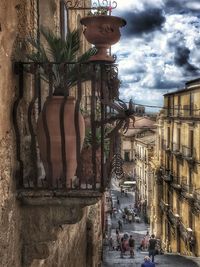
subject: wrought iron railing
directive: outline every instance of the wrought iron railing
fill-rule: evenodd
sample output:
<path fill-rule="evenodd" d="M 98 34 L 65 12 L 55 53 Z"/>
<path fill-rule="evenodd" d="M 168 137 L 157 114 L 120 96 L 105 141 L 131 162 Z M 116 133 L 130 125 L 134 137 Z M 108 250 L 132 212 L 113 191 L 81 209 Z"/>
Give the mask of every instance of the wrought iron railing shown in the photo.
<path fill-rule="evenodd" d="M 162 177 L 164 181 L 168 182 L 172 182 L 173 178 L 173 175 L 171 171 L 167 169 L 164 169 L 163 167 L 162 172 Z"/>
<path fill-rule="evenodd" d="M 170 221 L 172 224 L 172 225 L 177 226 L 179 225 L 179 220 L 180 216 L 178 214 L 174 214 L 172 210 L 170 208 L 168 211 L 168 217 Z"/>
<path fill-rule="evenodd" d="M 175 188 L 177 190 L 181 190 L 182 186 L 181 188 L 181 178 L 179 176 L 175 175 L 173 175 L 173 179 L 172 184 L 173 188 Z"/>
<path fill-rule="evenodd" d="M 179 231 L 182 238 L 185 242 L 187 242 L 191 240 L 191 238 L 194 238 L 194 234 L 191 228 L 187 228 L 181 220 L 179 223 Z"/>
<path fill-rule="evenodd" d="M 200 202 L 200 188 L 196 189 L 194 191 L 194 197 L 196 201 Z"/>
<path fill-rule="evenodd" d="M 165 203 L 161 198 L 160 205 L 160 207 L 163 212 L 167 212 L 169 208 L 169 204 Z"/>
<path fill-rule="evenodd" d="M 172 145 L 172 152 L 175 154 L 181 154 L 181 149 L 180 144 L 174 143 Z"/>
<path fill-rule="evenodd" d="M 185 146 L 182 146 L 182 154 L 185 159 L 193 159 L 194 157 L 194 148 L 189 147 Z"/>
<path fill-rule="evenodd" d="M 114 134 L 108 137 L 109 129 L 104 122 L 110 115 L 112 111 L 106 104 L 102 103 L 102 99 L 107 99 L 111 102 L 117 96 L 112 89 L 112 80 L 116 79 L 117 73 L 115 70 L 116 66 L 107 64 L 95 64 L 89 63 L 85 64 L 71 63 L 20 63 L 15 64 L 15 72 L 18 77 L 18 83 L 16 99 L 13 106 L 13 122 L 16 140 L 16 159 L 18 163 L 15 175 L 17 182 L 18 188 L 37 189 L 46 189 L 89 190 L 102 191 L 109 182 L 109 175 L 111 172 L 111 160 L 115 153 L 115 143 Z M 56 86 L 64 89 L 57 120 L 52 130 L 50 130 L 49 121 L 47 117 L 47 105 L 46 98 L 50 100 L 54 97 L 53 93 Z M 41 157 L 41 152 L 38 147 L 38 133 L 37 135 L 38 116 L 42 122 L 44 141 L 43 140 L 45 158 L 42 164 Z M 55 148 L 52 142 L 51 131 L 57 130 L 60 135 L 56 137 L 61 143 L 60 150 Z M 72 116 L 66 120 L 63 114 L 66 109 L 69 114 L 70 110 L 67 106 L 68 100 L 72 99 L 74 95 Z M 84 100 L 86 90 L 89 91 L 90 103 L 90 108 L 86 111 Z M 74 128 L 74 137 L 70 140 L 73 131 L 69 132 L 70 137 L 68 141 L 65 135 L 65 129 L 73 130 Z M 90 75 L 89 82 L 85 83 L 88 78 L 81 74 L 87 69 Z M 75 166 L 74 174 L 68 159 L 73 154 L 72 162 Z M 84 117 L 85 123 L 81 127 L 82 116 Z M 73 152 L 72 145 L 74 139 L 75 141 L 75 149 Z M 74 67 L 75 75 L 72 72 L 72 66 Z M 86 127 L 85 137 L 83 131 Z M 56 158 L 58 156 L 59 163 Z"/>
<path fill-rule="evenodd" d="M 163 148 L 166 152 L 169 151 L 170 151 L 170 143 L 168 142 L 169 141 L 163 140 L 162 146 Z"/>

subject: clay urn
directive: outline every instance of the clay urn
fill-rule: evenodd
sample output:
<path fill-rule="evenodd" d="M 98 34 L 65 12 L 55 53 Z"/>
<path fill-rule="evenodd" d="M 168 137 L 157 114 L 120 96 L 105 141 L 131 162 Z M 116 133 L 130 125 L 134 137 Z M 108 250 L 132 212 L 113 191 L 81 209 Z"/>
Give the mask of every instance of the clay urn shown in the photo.
<path fill-rule="evenodd" d="M 96 16 L 90 16 L 84 17 L 80 20 L 81 24 L 85 26 L 83 33 L 84 33 L 85 37 L 89 43 L 93 44 L 97 49 L 97 53 L 88 60 L 91 61 L 97 61 L 114 62 L 114 58 L 108 54 L 108 50 L 113 44 L 117 43 L 120 39 L 121 34 L 120 33 L 120 27 L 122 27 L 126 25 L 126 21 L 123 19 L 119 17 L 106 15 L 100 15 Z"/>
<path fill-rule="evenodd" d="M 64 135 L 65 145 L 66 173 L 63 174 L 63 160 L 62 149 L 63 145 L 61 136 L 60 117 L 61 105 L 63 105 L 64 97 L 62 96 L 53 96 L 47 98 L 43 109 L 39 116 L 37 123 L 37 134 L 38 144 L 40 151 L 41 159 L 43 163 L 47 179 L 51 179 L 51 184 L 53 187 L 57 186 L 60 180 L 64 175 L 66 178 L 66 187 L 70 188 L 73 178 L 74 178 L 77 166 L 76 153 L 76 145 L 77 147 L 75 124 L 74 120 L 75 112 L 75 101 L 74 97 L 68 97 L 65 103 L 64 108 L 63 116 L 64 124 Z M 85 135 L 85 126 L 84 119 L 79 111 L 79 120 L 78 122 L 80 134 L 80 150 L 82 147 Z M 48 155 L 48 151 L 50 152 Z"/>

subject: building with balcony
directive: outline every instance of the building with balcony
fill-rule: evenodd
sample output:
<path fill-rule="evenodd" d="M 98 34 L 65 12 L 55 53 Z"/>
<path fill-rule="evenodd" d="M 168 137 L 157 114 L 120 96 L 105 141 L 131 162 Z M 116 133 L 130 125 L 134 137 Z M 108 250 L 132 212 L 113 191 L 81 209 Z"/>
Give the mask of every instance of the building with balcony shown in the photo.
<path fill-rule="evenodd" d="M 199 215 L 200 211 L 199 206 L 199 191 L 200 185 L 199 181 L 200 173 L 200 106 L 199 102 L 200 96 L 200 80 L 198 79 L 186 83 L 185 89 L 170 93 L 164 95 L 164 107 L 158 119 L 158 123 L 156 150 L 156 164 L 154 164 L 154 178 L 153 185 L 154 199 L 152 207 L 151 226 L 151 231 L 155 233 L 162 241 L 163 248 L 167 251 L 196 256 L 200 256 L 200 226 Z"/>
<path fill-rule="evenodd" d="M 54 130 L 60 129 L 60 135 L 57 139 L 61 140 L 60 150 L 55 150 L 52 154 L 53 148 L 46 112 L 46 97 L 52 98 L 53 82 L 53 70 L 62 68 L 64 73 L 63 82 L 74 62 L 35 62 L 26 62 L 26 56 L 33 48 L 26 44 L 27 37 L 34 37 L 39 44 L 44 42 L 43 37 L 40 32 L 41 26 L 48 27 L 51 31 L 64 38 L 69 29 L 73 30 L 79 27 L 80 18 L 87 14 L 90 6 L 90 1 L 79 1 L 82 6 L 78 9 L 76 1 L 49 0 L 37 1 L 12 0 L 14 1 L 0 1 L 1 33 L 0 40 L 1 44 L 0 51 L 1 60 L 0 77 L 0 152 L 1 156 L 0 163 L 1 176 L 0 181 L 0 232 L 0 266 L 31 267 L 63 266 L 74 267 L 95 267 L 100 265 L 101 259 L 102 237 L 104 222 L 104 197 L 103 193 L 109 181 L 109 161 L 112 155 L 104 153 L 104 125 L 100 122 L 105 119 L 96 114 L 100 101 L 97 97 L 97 89 L 94 85 L 98 86 L 98 95 L 103 95 L 99 87 L 94 65 L 90 66 L 95 80 L 83 84 L 78 72 L 82 66 L 77 64 L 77 84 L 69 94 L 75 95 L 73 117 L 65 122 L 74 121 L 74 127 L 67 126 L 68 130 L 74 128 L 75 150 L 71 150 L 72 141 L 67 143 L 64 133 L 65 129 L 65 123 L 62 114 L 69 95 L 65 96 Z M 91 133 L 90 151 L 86 154 L 91 164 L 84 162 L 81 148 L 83 139 L 81 135 L 80 123 L 83 119 L 79 112 L 80 108 L 86 111 L 90 121 Z M 44 143 L 46 159 L 42 163 L 36 124 L 39 116 L 42 120 L 46 139 Z M 94 122 L 98 116 L 102 141 L 97 145 L 97 128 Z M 72 166 L 67 162 L 67 156 L 74 154 L 75 170 L 69 175 Z M 42 79 L 40 71 L 44 66 L 48 67 L 48 83 Z M 80 50 L 80 54 L 87 50 L 90 45 L 85 42 L 81 35 L 82 43 Z M 107 78 L 101 83 L 107 86 L 108 78 L 104 72 L 104 66 L 101 65 L 103 75 Z M 106 115 L 105 107 L 101 104 L 100 114 Z M 110 66 L 110 65 L 105 68 L 108 75 Z M 60 161 L 56 162 L 56 156 L 60 156 Z M 42 109 L 45 110 L 41 118 L 40 114 Z M 113 151 L 111 147 L 108 151 Z"/>
<path fill-rule="evenodd" d="M 126 176 L 130 176 L 135 178 L 135 171 L 136 155 L 135 138 L 140 137 L 144 137 L 142 136 L 154 134 L 156 128 L 155 123 L 156 122 L 147 117 L 143 117 L 135 116 L 135 122 L 134 127 L 131 123 L 128 130 L 125 134 L 121 134 L 121 156 L 124 162 L 123 163 L 123 167 L 124 173 Z"/>
<path fill-rule="evenodd" d="M 150 214 L 152 199 L 153 201 L 152 194 L 152 170 L 150 162 L 153 155 L 154 148 L 155 144 L 155 133 L 151 133 L 147 134 L 146 132 L 145 136 L 143 136 L 135 138 L 135 156 L 136 160 L 135 161 L 136 183 L 136 194 L 135 199 L 137 206 L 143 215 L 145 219 L 146 222 L 150 222 Z"/>

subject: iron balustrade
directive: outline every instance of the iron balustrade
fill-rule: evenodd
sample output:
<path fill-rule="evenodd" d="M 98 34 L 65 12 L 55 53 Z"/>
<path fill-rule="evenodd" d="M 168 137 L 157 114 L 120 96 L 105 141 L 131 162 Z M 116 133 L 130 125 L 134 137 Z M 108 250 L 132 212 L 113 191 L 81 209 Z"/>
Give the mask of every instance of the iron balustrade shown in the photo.
<path fill-rule="evenodd" d="M 167 169 L 162 169 L 162 177 L 164 181 L 168 182 L 172 182 L 173 178 L 173 175 L 171 171 Z"/>
<path fill-rule="evenodd" d="M 193 193 L 194 191 L 194 186 L 187 183 L 187 182 L 183 177 L 182 179 L 181 188 L 182 192 L 181 193 L 185 198 L 189 199 L 193 199 L 194 197 Z"/>
<path fill-rule="evenodd" d="M 180 144 L 174 143 L 172 143 L 172 149 L 173 153 L 181 153 Z"/>
<path fill-rule="evenodd" d="M 188 159 L 192 159 L 194 155 L 194 148 L 188 147 L 183 145 L 182 148 L 182 154 L 184 158 Z"/>
<path fill-rule="evenodd" d="M 194 197 L 196 201 L 200 203 L 200 188 L 196 189 L 194 191 Z"/>
<path fill-rule="evenodd" d="M 194 240 L 194 235 L 192 229 L 186 227 L 182 221 L 180 219 L 179 226 L 179 231 L 182 238 L 185 242 L 187 242 L 191 240 L 192 237 Z"/>
<path fill-rule="evenodd" d="M 179 217 L 181 217 L 177 214 L 174 214 L 172 210 L 170 208 L 168 211 L 168 217 L 170 221 L 172 224 L 173 225 L 177 227 L 179 224 Z"/>
<path fill-rule="evenodd" d="M 160 203 L 160 207 L 163 212 L 167 212 L 169 208 L 169 204 L 165 203 L 164 200 L 161 199 Z"/>
<path fill-rule="evenodd" d="M 172 184 L 171 184 L 173 188 L 177 190 L 181 190 L 182 189 L 181 186 L 181 178 L 179 176 L 173 175 L 173 180 Z"/>
<path fill-rule="evenodd" d="M 163 140 L 163 144 L 162 145 L 163 149 L 167 152 L 170 151 L 170 143 L 165 140 Z"/>
<path fill-rule="evenodd" d="M 106 125 L 102 123 L 109 115 L 111 111 L 101 100 L 107 98 L 112 102 L 113 96 L 113 92 L 111 86 L 112 79 L 116 79 L 117 74 L 113 69 L 115 70 L 116 66 L 112 64 L 97 64 L 89 63 L 85 64 L 73 63 L 24 63 L 20 62 L 15 64 L 15 72 L 18 77 L 18 83 L 16 97 L 13 107 L 12 115 L 16 141 L 16 159 L 18 163 L 15 175 L 19 189 L 53 189 L 80 190 L 103 191 L 109 182 L 111 171 L 111 161 L 116 149 L 113 136 L 106 139 Z M 49 174 L 45 174 L 43 165 L 41 161 L 36 132 L 36 126 L 38 117 L 42 109 L 45 109 L 45 101 L 47 97 L 52 97 L 54 89 L 56 85 L 56 78 L 62 78 L 59 82 L 66 87 L 63 102 L 60 109 L 60 127 L 62 150 L 62 167 L 63 171 L 61 176 L 56 178 L 56 182 L 53 180 L 51 168 Z M 63 133 L 64 120 L 63 111 L 69 95 L 75 95 L 75 104 L 74 119 L 76 138 L 76 159 L 77 167 L 76 172 L 67 185 L 66 180 L 66 172 L 68 165 L 65 160 L 67 147 L 65 145 L 65 137 Z M 84 117 L 86 126 L 90 131 L 90 143 L 91 151 L 87 159 L 91 164 L 90 177 L 83 176 L 83 167 L 84 162 L 82 154 L 79 121 L 79 110 L 81 110 Z M 52 168 L 51 146 L 49 130 L 46 120 L 46 115 L 43 115 L 45 133 L 47 140 L 47 157 L 48 165 Z M 73 80 L 70 81 L 70 71 L 72 66 L 76 65 L 76 76 L 77 82 L 73 89 L 69 89 L 71 81 L 73 86 Z M 90 109 L 85 112 L 84 103 L 85 91 L 90 90 Z M 84 83 L 85 79 L 81 75 L 81 70 L 89 68 L 90 78 L 89 85 Z M 55 68 L 64 73 L 59 77 L 55 77 L 54 72 Z M 41 69 L 46 70 L 46 77 L 42 74 Z M 97 153 L 100 153 L 99 162 L 96 161 Z"/>

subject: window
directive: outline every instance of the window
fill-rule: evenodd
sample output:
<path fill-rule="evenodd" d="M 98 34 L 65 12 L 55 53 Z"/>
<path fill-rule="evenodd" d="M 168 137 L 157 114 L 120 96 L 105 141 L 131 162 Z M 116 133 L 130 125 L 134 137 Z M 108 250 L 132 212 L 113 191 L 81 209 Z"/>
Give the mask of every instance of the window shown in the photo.
<path fill-rule="evenodd" d="M 171 146 L 170 145 L 170 127 L 167 127 L 167 147 Z"/>
<path fill-rule="evenodd" d="M 181 137 L 181 131 L 179 127 L 177 130 L 177 147 L 178 151 L 180 151 Z"/>
<path fill-rule="evenodd" d="M 124 154 L 124 160 L 128 162 L 130 161 L 130 152 L 129 151 L 125 151 Z"/>
<path fill-rule="evenodd" d="M 193 152 L 194 148 L 193 150 L 194 142 L 194 132 L 195 131 L 191 130 L 189 132 L 189 142 L 190 156 L 192 156 L 194 151 Z"/>

